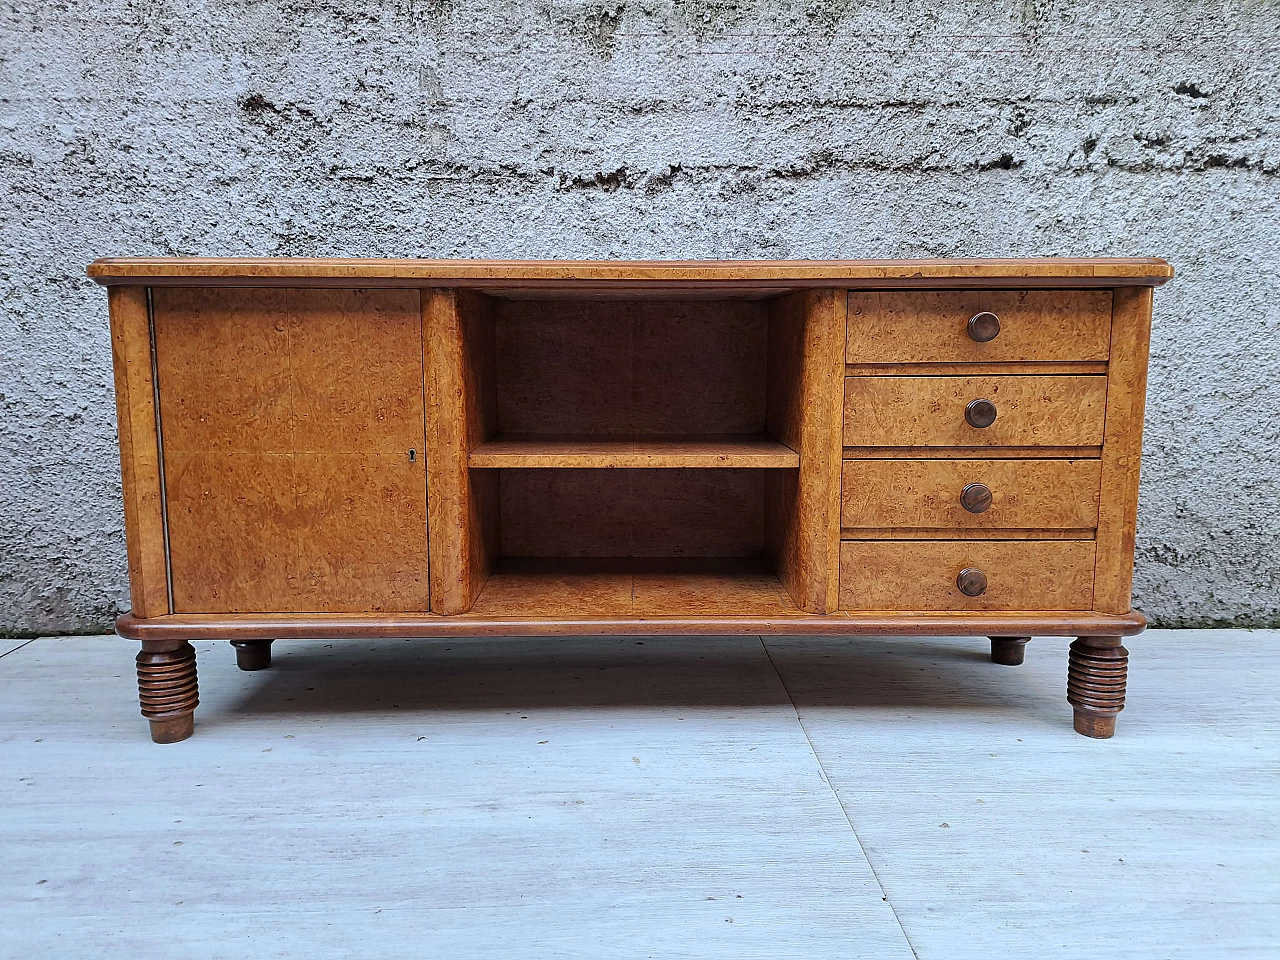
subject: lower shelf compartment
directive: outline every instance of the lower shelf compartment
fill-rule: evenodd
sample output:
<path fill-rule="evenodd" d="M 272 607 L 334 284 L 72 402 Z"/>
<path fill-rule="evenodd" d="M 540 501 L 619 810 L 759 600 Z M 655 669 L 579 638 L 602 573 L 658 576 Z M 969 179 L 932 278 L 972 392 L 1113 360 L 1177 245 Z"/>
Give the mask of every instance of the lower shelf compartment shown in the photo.
<path fill-rule="evenodd" d="M 553 619 L 638 619 L 680 617 L 806 617 L 795 605 L 779 579 L 762 560 L 725 558 L 501 558 L 467 617 L 492 618 L 526 617 Z"/>

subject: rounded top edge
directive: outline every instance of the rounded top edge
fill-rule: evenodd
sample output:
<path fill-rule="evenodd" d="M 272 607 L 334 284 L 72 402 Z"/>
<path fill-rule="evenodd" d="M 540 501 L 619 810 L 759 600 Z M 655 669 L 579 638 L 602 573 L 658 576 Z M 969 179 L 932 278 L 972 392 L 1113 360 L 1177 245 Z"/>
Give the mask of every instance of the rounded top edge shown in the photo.
<path fill-rule="evenodd" d="M 195 258 L 126 257 L 97 259 L 87 267 L 87 275 L 99 283 L 207 281 L 225 283 L 244 281 L 276 283 L 291 281 L 397 281 L 417 285 L 506 284 L 525 282 L 585 283 L 694 284 L 746 282 L 804 283 L 808 282 L 845 283 L 897 281 L 911 282 L 1052 280 L 1103 285 L 1109 280 L 1157 286 L 1173 277 L 1173 267 L 1161 258 L 1064 258 L 874 260 L 669 260 L 665 261 L 483 260 L 449 260 L 350 258 Z"/>

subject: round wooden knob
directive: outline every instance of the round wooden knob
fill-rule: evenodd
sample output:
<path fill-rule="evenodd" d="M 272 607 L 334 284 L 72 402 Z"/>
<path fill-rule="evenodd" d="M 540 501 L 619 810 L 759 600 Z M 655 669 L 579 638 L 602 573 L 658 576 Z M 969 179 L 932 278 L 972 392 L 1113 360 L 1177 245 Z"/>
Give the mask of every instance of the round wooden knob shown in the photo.
<path fill-rule="evenodd" d="M 986 399 L 974 399 L 967 404 L 965 410 L 965 419 L 972 426 L 976 428 L 987 428 L 995 421 L 997 415 L 994 403 Z"/>
<path fill-rule="evenodd" d="M 980 482 L 975 482 L 964 485 L 960 495 L 960 502 L 964 509 L 971 513 L 977 514 L 982 513 L 990 508 L 992 501 L 992 494 L 988 486 Z"/>
<path fill-rule="evenodd" d="M 987 590 L 987 578 L 981 570 L 976 568 L 964 568 L 957 576 L 956 583 L 959 590 L 967 596 L 974 597 L 982 595 Z"/>
<path fill-rule="evenodd" d="M 969 319 L 967 325 L 968 334 L 972 340 L 982 343 L 991 341 L 997 337 L 1001 330 L 999 318 L 992 312 L 980 312 Z"/>

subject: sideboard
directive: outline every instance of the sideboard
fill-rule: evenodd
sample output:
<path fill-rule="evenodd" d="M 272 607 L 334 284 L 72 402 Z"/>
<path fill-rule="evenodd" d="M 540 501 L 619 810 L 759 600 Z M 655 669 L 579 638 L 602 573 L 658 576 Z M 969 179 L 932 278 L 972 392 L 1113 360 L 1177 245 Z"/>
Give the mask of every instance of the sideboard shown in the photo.
<path fill-rule="evenodd" d="M 1078 733 L 1109 738 L 1124 703 L 1128 654 L 1121 641 L 1145 625 L 1130 600 L 1152 291 L 1173 275 L 1162 259 L 595 262 L 130 258 L 96 260 L 87 272 L 108 289 L 132 610 L 117 621 L 119 635 L 141 641 L 137 665 L 142 712 L 157 743 L 190 737 L 198 698 L 194 640 L 229 639 L 244 670 L 269 666 L 272 641 L 295 638 L 684 634 L 986 636 L 996 664 L 1017 665 L 1031 636 L 1071 636 L 1066 689 Z"/>

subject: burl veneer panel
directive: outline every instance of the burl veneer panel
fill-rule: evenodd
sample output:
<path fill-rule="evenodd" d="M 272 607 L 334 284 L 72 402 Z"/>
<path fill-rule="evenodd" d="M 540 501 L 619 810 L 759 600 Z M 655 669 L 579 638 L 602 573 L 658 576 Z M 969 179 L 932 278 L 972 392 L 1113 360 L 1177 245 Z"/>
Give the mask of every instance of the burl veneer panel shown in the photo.
<path fill-rule="evenodd" d="M 497 427 L 499 434 L 589 434 L 621 437 L 658 434 L 758 434 L 764 431 L 767 323 L 765 304 L 754 301 L 498 301 L 495 308 L 497 359 Z"/>
<path fill-rule="evenodd" d="M 808 613 L 827 613 L 837 607 L 843 354 L 846 296 L 836 291 L 806 291 L 770 301 L 766 418 L 768 432 L 799 453 L 798 470 L 774 470 L 766 477 L 765 550 L 795 604 Z"/>
<path fill-rule="evenodd" d="M 652 468 L 670 469 L 685 468 L 731 468 L 735 469 L 798 468 L 800 459 L 795 450 L 774 440 L 743 435 L 723 435 L 716 437 L 689 437 L 637 436 L 632 439 L 583 435 L 574 436 L 500 436 L 474 449 L 468 459 L 470 467 L 479 469 L 516 468 L 557 469 L 566 468 L 621 469 Z"/>
<path fill-rule="evenodd" d="M 418 291 L 164 288 L 153 293 L 175 612 L 407 612 L 428 610 L 421 311 Z"/>
<path fill-rule="evenodd" d="M 845 611 L 959 611 L 1086 610 L 1092 609 L 1095 544 L 1091 541 L 1048 540 L 1036 541 L 985 540 L 981 541 L 885 541 L 846 541 L 841 544 L 840 605 Z M 960 591 L 955 580 L 963 568 L 981 568 L 989 582 L 984 594 L 971 598 Z"/>
<path fill-rule="evenodd" d="M 423 292 L 423 308 L 426 403 L 430 413 L 427 436 L 428 497 L 431 562 L 431 596 L 433 613 L 456 614 L 469 610 L 488 577 L 498 549 L 498 477 L 491 471 L 468 469 L 469 454 L 483 444 L 496 430 L 495 362 L 493 304 L 489 298 L 471 291 L 435 289 Z"/>
<path fill-rule="evenodd" d="M 850 293 L 848 300 L 848 337 L 846 355 L 848 363 L 897 363 L 1051 361 L 1106 361 L 1109 351 L 1112 302 L 1111 291 L 1025 290 L 916 291 L 866 291 Z M 968 319 L 981 312 L 996 313 L 1000 322 L 999 334 L 988 342 L 976 342 L 967 334 Z"/>
<path fill-rule="evenodd" d="M 111 334 L 131 604 L 131 612 L 138 617 L 162 616 L 170 613 L 162 503 L 163 493 L 149 327 L 147 292 L 143 287 L 124 286 L 109 288 Z"/>
<path fill-rule="evenodd" d="M 1095 606 L 1099 612 L 1122 614 L 1130 611 L 1142 444 L 1152 309 L 1152 289 L 1116 290 L 1113 323 L 1113 350 L 1109 367 L 1104 449 L 1102 455 L 1101 509 L 1097 534 L 1098 558 L 1095 570 Z"/>
<path fill-rule="evenodd" d="M 469 614 L 473 617 L 522 617 L 552 620 L 697 618 L 786 618 L 802 616 L 776 576 L 757 558 L 675 559 L 671 558 L 555 559 L 503 558 Z"/>
<path fill-rule="evenodd" d="M 845 380 L 844 441 L 845 446 L 938 446 L 961 447 L 990 446 L 1098 446 L 1102 443 L 1107 397 L 1107 378 L 1103 376 L 991 376 L 941 377 L 850 377 Z M 986 428 L 973 427 L 965 419 L 966 404 L 975 399 L 989 399 L 997 409 L 996 421 Z"/>
<path fill-rule="evenodd" d="M 1173 275 L 1172 266 L 1159 258 L 1054 258 L 798 261 L 532 261 L 297 258 L 103 258 L 90 265 L 88 274 L 102 284 L 147 280 L 153 285 L 202 278 L 207 285 L 241 285 L 250 278 L 254 285 L 305 286 L 315 283 L 333 286 L 372 285 L 382 282 L 411 286 L 488 288 L 507 296 L 552 290 L 619 294 L 624 291 L 724 289 L 726 295 L 759 288 L 878 286 L 892 287 L 989 285 L 1002 281 L 1015 286 L 1102 287 L 1161 284 Z"/>
<path fill-rule="evenodd" d="M 1088 531 L 1090 537 L 1098 522 L 1101 466 L 1099 460 L 1024 459 L 1016 460 L 958 459 L 939 460 L 845 460 L 842 485 L 842 527 L 855 535 L 862 529 L 921 529 L 944 537 L 978 530 L 1027 529 Z M 962 507 L 960 495 L 967 484 L 982 483 L 991 491 L 991 504 L 983 513 L 973 513 Z"/>
<path fill-rule="evenodd" d="M 763 552 L 765 471 L 711 469 L 613 470 L 577 469 L 539 470 L 500 470 L 501 552 L 508 557 L 751 557 Z"/>

